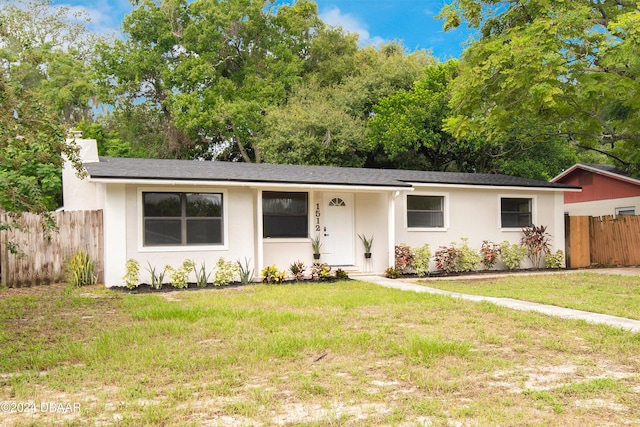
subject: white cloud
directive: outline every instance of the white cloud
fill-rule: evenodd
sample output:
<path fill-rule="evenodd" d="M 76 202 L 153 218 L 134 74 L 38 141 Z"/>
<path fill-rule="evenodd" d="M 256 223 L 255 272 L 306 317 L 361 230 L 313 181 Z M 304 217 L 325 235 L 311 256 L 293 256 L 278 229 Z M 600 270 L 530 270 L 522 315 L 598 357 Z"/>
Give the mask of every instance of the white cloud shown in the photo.
<path fill-rule="evenodd" d="M 341 27 L 348 33 L 356 33 L 359 37 L 359 45 L 373 45 L 378 46 L 386 42 L 384 39 L 378 36 L 371 36 L 365 23 L 361 22 L 358 18 L 350 14 L 342 13 L 340 9 L 336 7 L 334 7 L 324 12 L 320 13 L 320 18 L 327 24 L 332 26 Z"/>
<path fill-rule="evenodd" d="M 102 0 L 86 1 L 84 5 L 71 5 L 62 1 L 54 3 L 56 6 L 68 8 L 72 18 L 75 13 L 82 17 L 88 17 L 90 22 L 87 26 L 92 31 L 101 34 L 109 34 L 118 30 L 121 24 L 123 15 L 131 10 L 132 6 L 127 0 Z"/>

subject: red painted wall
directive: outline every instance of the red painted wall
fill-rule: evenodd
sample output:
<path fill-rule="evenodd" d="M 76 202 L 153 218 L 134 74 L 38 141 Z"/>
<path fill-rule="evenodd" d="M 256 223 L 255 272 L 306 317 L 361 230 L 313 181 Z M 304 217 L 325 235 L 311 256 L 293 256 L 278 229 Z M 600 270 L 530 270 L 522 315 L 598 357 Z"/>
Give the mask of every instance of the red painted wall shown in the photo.
<path fill-rule="evenodd" d="M 622 198 L 640 196 L 640 185 L 635 184 L 619 180 L 611 177 L 588 171 L 579 168 L 556 182 L 569 185 L 582 187 L 582 192 L 565 192 L 564 197 L 565 203 L 572 203 Z"/>

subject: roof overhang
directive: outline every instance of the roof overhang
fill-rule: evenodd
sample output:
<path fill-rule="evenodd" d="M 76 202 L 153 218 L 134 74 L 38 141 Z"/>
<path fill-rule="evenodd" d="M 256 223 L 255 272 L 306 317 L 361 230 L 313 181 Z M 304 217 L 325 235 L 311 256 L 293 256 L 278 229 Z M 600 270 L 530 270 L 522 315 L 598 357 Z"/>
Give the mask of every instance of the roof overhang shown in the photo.
<path fill-rule="evenodd" d="M 153 186 L 180 187 L 196 186 L 203 187 L 242 187 L 256 189 L 284 189 L 288 190 L 297 189 L 342 191 L 375 192 L 413 191 L 409 185 L 405 186 L 386 186 L 364 185 L 330 184 L 294 183 L 264 182 L 238 181 L 225 181 L 219 180 L 215 181 L 195 180 L 173 180 L 149 179 L 110 178 L 91 177 L 87 179 L 92 183 L 111 184 L 142 185 Z"/>
<path fill-rule="evenodd" d="M 409 184 L 411 184 L 413 188 L 418 187 L 448 188 L 471 189 L 501 190 L 512 191 L 534 191 L 538 192 L 542 191 L 547 192 L 582 192 L 582 187 L 573 187 L 569 186 L 565 187 L 546 187 L 524 186 L 509 186 L 487 185 L 456 184 L 434 183 L 428 183 L 414 182 Z"/>

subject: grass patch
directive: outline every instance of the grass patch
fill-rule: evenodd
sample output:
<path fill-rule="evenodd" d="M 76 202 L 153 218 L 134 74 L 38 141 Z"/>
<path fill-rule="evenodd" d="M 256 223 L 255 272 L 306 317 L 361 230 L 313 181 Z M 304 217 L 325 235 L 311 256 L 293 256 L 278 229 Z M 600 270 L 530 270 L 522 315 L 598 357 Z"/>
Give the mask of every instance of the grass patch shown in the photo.
<path fill-rule="evenodd" d="M 327 284 L 265 285 L 166 294 L 130 295 L 94 287 L 66 290 L 63 285 L 32 289 L 31 295 L 11 295 L 11 289 L 0 293 L 0 401 L 79 402 L 83 410 L 73 414 L 40 414 L 37 425 L 121 424 L 126 425 L 373 425 L 565 425 L 634 424 L 640 422 L 638 388 L 640 336 L 612 328 L 506 309 L 487 303 L 475 303 L 442 296 L 399 291 L 357 281 Z M 9 413 L 6 423 L 27 426 L 35 421 L 18 413 Z M 607 403 L 592 410 L 578 405 Z"/>
<path fill-rule="evenodd" d="M 560 273 L 552 275 L 510 276 L 497 278 L 443 281 L 437 280 L 418 282 L 430 287 L 456 292 L 495 297 L 504 297 L 611 315 L 640 320 L 640 277 L 589 273 Z"/>

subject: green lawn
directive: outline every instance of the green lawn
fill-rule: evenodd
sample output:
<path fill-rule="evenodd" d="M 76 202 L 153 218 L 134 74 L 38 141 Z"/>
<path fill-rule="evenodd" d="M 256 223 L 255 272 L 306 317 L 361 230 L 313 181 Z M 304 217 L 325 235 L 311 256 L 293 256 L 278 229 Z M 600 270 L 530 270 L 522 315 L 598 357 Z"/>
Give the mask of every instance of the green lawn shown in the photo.
<path fill-rule="evenodd" d="M 640 358 L 640 335 L 617 329 L 507 309 L 486 303 L 474 303 L 448 297 L 393 290 L 357 281 L 327 284 L 257 285 L 235 288 L 136 295 L 106 290 L 99 287 L 65 290 L 64 284 L 27 290 L 0 290 L 0 409 L 23 402 L 39 406 L 44 402 L 79 405 L 79 412 L 11 412 L 0 415 L 0 425 L 56 425 L 271 426 L 386 426 L 443 425 L 566 426 L 640 424 Z"/>
<path fill-rule="evenodd" d="M 508 276 L 498 278 L 442 281 L 438 280 L 422 281 L 418 283 L 427 286 L 445 290 L 463 293 L 496 297 L 505 297 L 553 305 L 640 320 L 640 277 L 589 273 L 560 273 L 552 275 Z"/>

